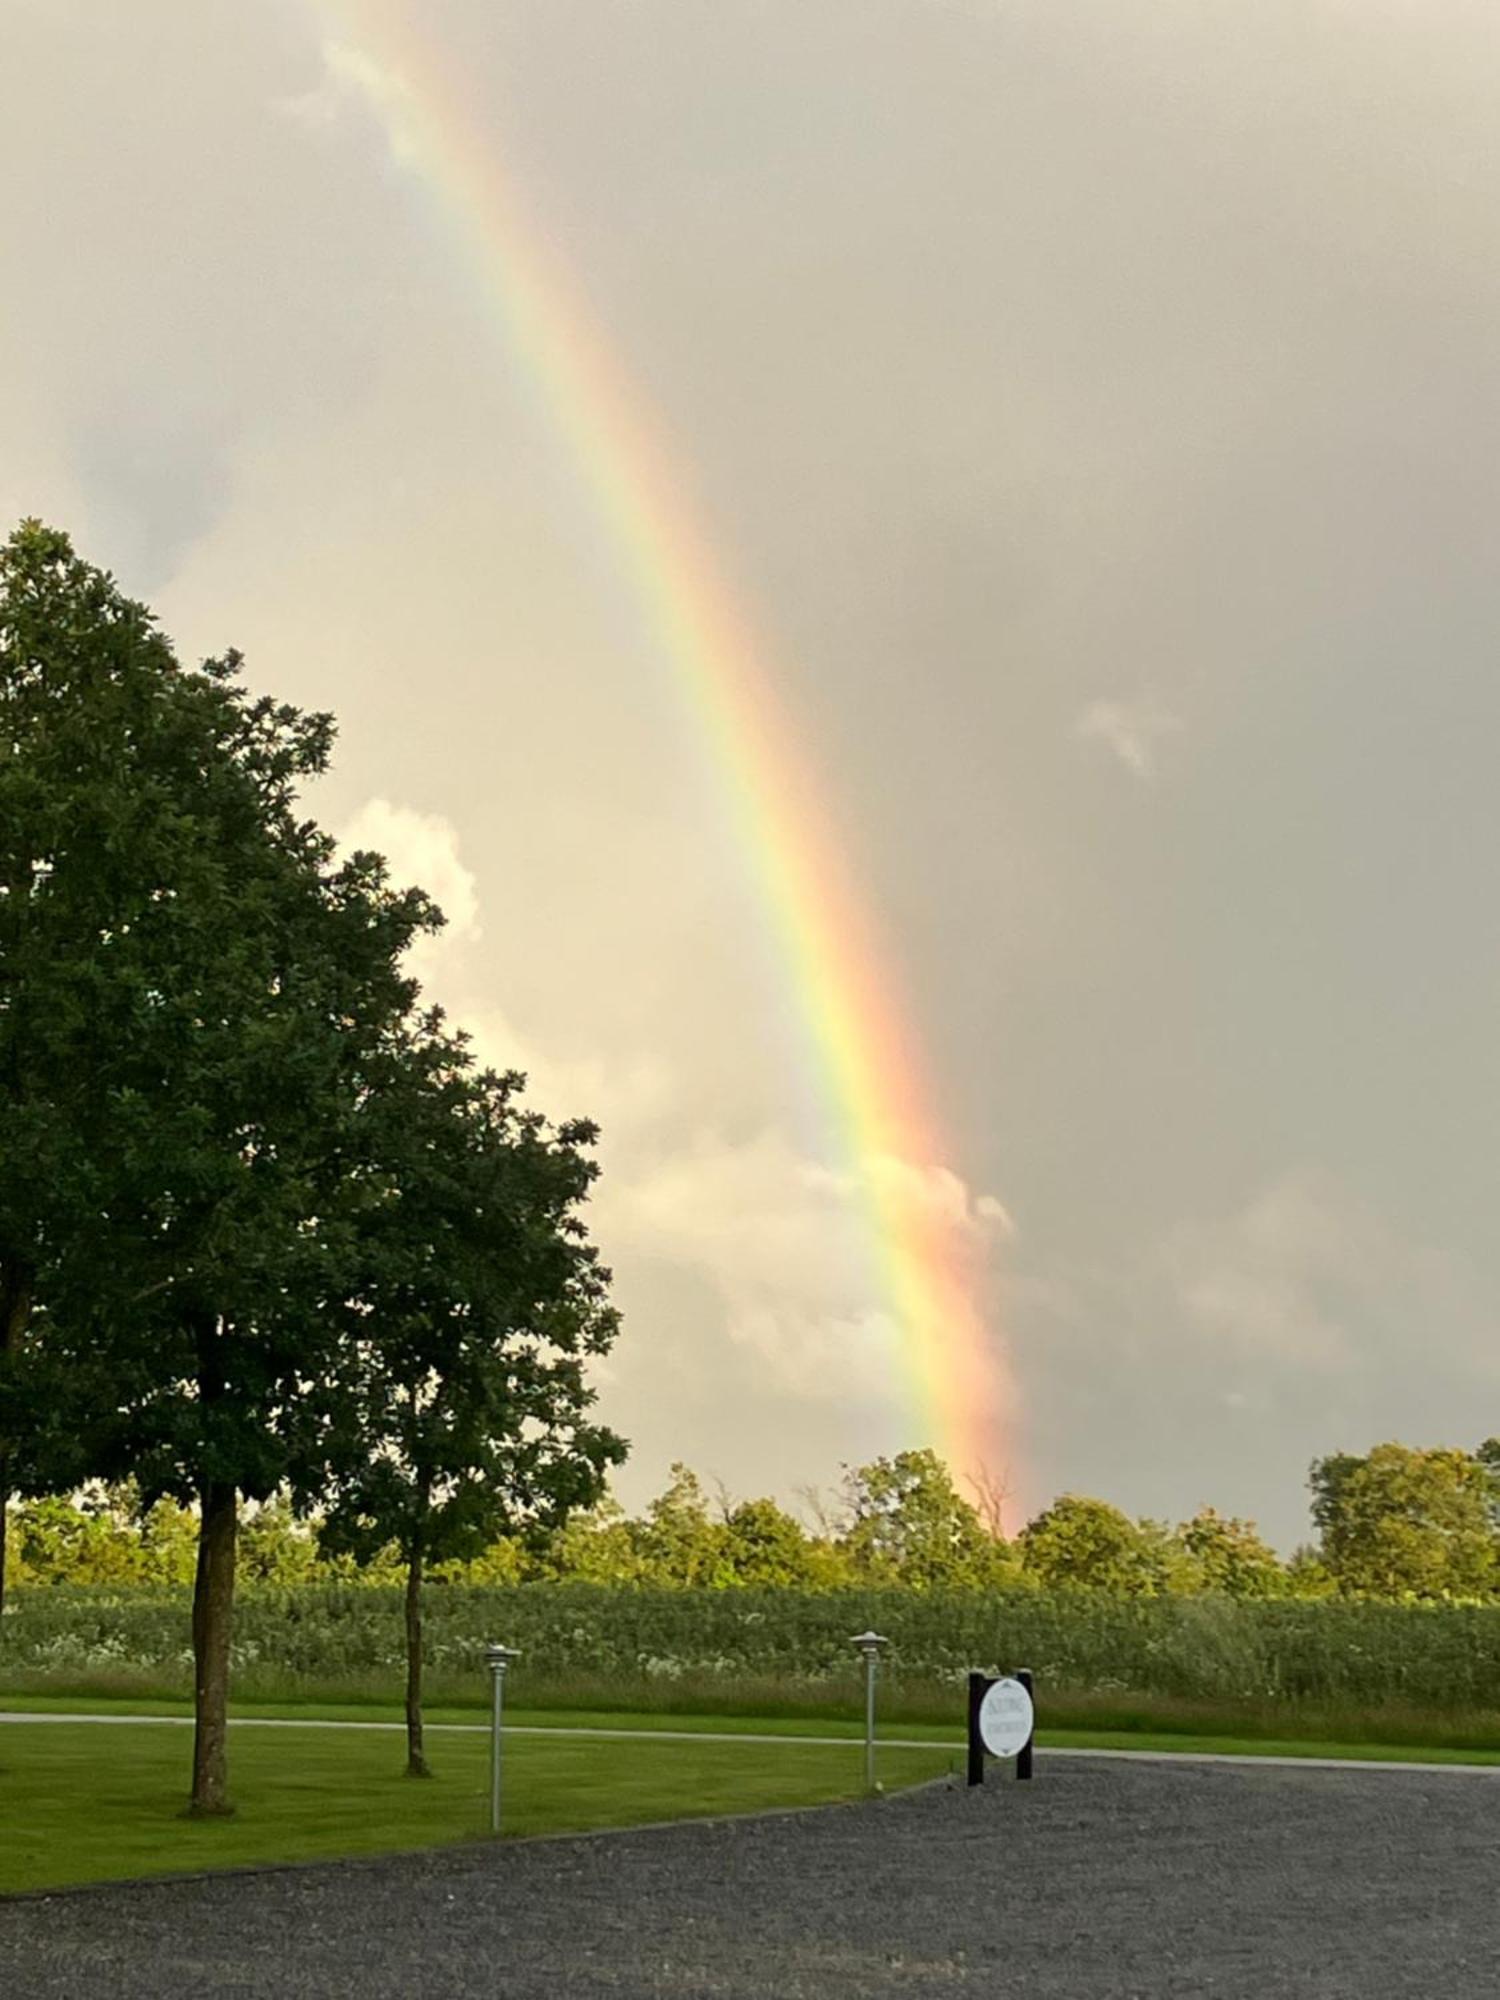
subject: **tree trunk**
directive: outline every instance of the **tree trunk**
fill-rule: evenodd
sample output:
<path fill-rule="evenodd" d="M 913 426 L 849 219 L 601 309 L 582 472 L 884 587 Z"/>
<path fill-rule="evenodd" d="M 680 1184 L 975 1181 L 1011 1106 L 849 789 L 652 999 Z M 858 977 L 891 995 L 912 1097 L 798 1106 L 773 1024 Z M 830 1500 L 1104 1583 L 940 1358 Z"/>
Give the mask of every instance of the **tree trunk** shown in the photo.
<path fill-rule="evenodd" d="M 30 1272 L 18 1265 L 4 1267 L 0 1290 L 0 1349 L 8 1361 L 18 1355 L 30 1317 L 32 1288 Z M 8 1513 L 12 1497 L 11 1474 L 11 1454 L 6 1442 L 0 1439 L 0 1615 L 4 1611 L 8 1573 Z"/>
<path fill-rule="evenodd" d="M 408 1552 L 405 1598 L 406 1682 L 405 1707 L 408 1758 L 406 1776 L 426 1778 L 432 1775 L 425 1756 L 422 1705 L 423 1643 L 422 1609 L 423 1547 L 421 1539 L 415 1539 Z"/>
<path fill-rule="evenodd" d="M 232 1484 L 210 1482 L 202 1491 L 192 1620 L 195 1669 L 195 1730 L 193 1784 L 189 1813 L 192 1817 L 226 1816 L 233 1811 L 227 1792 L 227 1703 L 237 1527 L 237 1491 Z"/>

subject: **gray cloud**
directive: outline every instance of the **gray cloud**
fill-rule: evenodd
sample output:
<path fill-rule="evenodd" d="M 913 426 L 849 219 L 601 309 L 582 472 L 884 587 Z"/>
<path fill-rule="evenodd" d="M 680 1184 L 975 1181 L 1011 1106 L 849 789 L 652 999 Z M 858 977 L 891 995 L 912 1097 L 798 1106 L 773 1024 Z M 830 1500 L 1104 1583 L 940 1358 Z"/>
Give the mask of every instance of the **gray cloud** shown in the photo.
<path fill-rule="evenodd" d="M 1017 1435 L 1029 1499 L 1069 1483 L 1171 1514 L 1213 1497 L 1296 1535 L 1305 1457 L 1384 1434 L 1468 1439 L 1489 1366 L 1500 1162 L 1491 1130 L 1500 963 L 1495 782 L 1500 164 L 1492 141 L 1500 42 L 1481 0 L 1351 9 L 1332 0 L 827 0 L 433 3 L 421 36 L 504 158 L 513 190 L 673 440 L 706 530 L 763 631 L 767 662 L 867 887 L 928 1054 L 965 1212 L 991 1191 L 1024 1225 L 988 1249 L 1023 1400 Z M 0 504 L 53 513 L 161 605 L 188 653 L 244 645 L 256 680 L 342 716 L 342 761 L 316 806 L 341 828 L 379 798 L 422 862 L 472 879 L 473 921 L 433 965 L 455 1007 L 531 1064 L 541 1101 L 606 1118 L 606 1230 L 632 1314 L 608 1393 L 638 1443 L 642 1486 L 684 1453 L 740 1486 L 790 1485 L 911 1434 L 915 1423 L 838 1189 L 849 1162 L 811 1105 L 804 1024 L 704 750 L 581 478 L 425 195 L 327 64 L 321 10 L 148 0 L 124 13 L 70 6 L 12 10 L 1 80 Z"/>

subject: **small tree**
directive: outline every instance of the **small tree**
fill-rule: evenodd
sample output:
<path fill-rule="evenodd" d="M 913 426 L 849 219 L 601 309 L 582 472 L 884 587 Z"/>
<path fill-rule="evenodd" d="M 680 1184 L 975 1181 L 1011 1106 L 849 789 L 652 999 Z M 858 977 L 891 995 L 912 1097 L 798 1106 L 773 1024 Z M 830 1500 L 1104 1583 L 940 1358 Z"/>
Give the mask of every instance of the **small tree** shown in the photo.
<path fill-rule="evenodd" d="M 1010 1548 L 987 1531 L 974 1507 L 957 1490 L 945 1464 L 931 1448 L 903 1452 L 854 1469 L 847 1480 L 848 1522 L 839 1544 L 855 1575 L 864 1581 L 923 1589 L 987 1587 L 1016 1579 Z"/>
<path fill-rule="evenodd" d="M 427 1776 L 422 1709 L 424 1579 L 432 1564 L 475 1558 L 502 1535 L 522 1534 L 535 1541 L 602 1494 L 605 1469 L 625 1456 L 622 1440 L 587 1419 L 594 1399 L 583 1365 L 612 1346 L 619 1324 L 607 1296 L 608 1275 L 585 1235 L 579 1212 L 595 1173 L 592 1126 L 579 1122 L 553 1130 L 520 1103 L 521 1077 L 472 1071 L 462 1041 L 442 1036 L 431 1015 L 416 1026 L 371 1093 L 373 1181 L 359 1231 L 359 1280 L 341 1307 L 340 1360 L 320 1396 L 304 1400 L 301 1422 L 317 1426 L 304 1455 L 307 1501 L 326 1495 L 322 1543 L 362 1558 L 394 1543 L 405 1568 L 407 1770 Z"/>
<path fill-rule="evenodd" d="M 1026 1526 L 1019 1538 L 1024 1568 L 1045 1586 L 1094 1589 L 1125 1595 L 1150 1595 L 1162 1588 L 1166 1566 L 1157 1536 L 1152 1535 L 1111 1504 L 1093 1497 L 1064 1494 Z"/>
<path fill-rule="evenodd" d="M 699 1477 L 682 1462 L 672 1463 L 668 1485 L 649 1503 L 644 1518 L 633 1526 L 644 1581 L 676 1588 L 717 1587 L 731 1581 L 725 1523 L 712 1517 Z"/>
<path fill-rule="evenodd" d="M 1288 1595 L 1295 1599 L 1306 1601 L 1319 1601 L 1335 1595 L 1337 1587 L 1318 1551 L 1308 1543 L 1295 1548 L 1286 1565 L 1286 1584 Z"/>
<path fill-rule="evenodd" d="M 613 1495 L 606 1492 L 592 1507 L 574 1513 L 552 1536 L 538 1556 L 539 1573 L 555 1579 L 610 1585 L 634 1583 L 641 1579 L 642 1563 L 635 1526 Z"/>
<path fill-rule="evenodd" d="M 1197 1571 L 1200 1588 L 1236 1598 L 1271 1598 L 1285 1593 L 1287 1576 L 1275 1554 L 1259 1535 L 1254 1522 L 1220 1515 L 1213 1507 L 1203 1506 L 1193 1518 L 1179 1526 L 1177 1539 Z"/>
<path fill-rule="evenodd" d="M 808 1588 L 817 1581 L 817 1563 L 808 1536 L 799 1522 L 768 1497 L 740 1502 L 729 1509 L 724 1525 L 725 1560 L 736 1585 L 777 1588 Z"/>

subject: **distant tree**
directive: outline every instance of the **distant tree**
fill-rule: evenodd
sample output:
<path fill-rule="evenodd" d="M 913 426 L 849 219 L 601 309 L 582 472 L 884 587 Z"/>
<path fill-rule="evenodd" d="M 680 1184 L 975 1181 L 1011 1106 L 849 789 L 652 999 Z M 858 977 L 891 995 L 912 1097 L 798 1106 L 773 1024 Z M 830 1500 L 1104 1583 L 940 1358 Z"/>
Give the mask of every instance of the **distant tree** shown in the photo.
<path fill-rule="evenodd" d="M 643 1565 L 637 1529 L 615 1497 L 606 1493 L 593 1507 L 573 1513 L 562 1528 L 549 1539 L 538 1560 L 539 1572 L 546 1577 L 609 1585 L 630 1584 L 641 1580 Z"/>
<path fill-rule="evenodd" d="M 158 1587 L 176 1589 L 191 1588 L 195 1578 L 197 1559 L 198 1522 L 192 1510 L 169 1498 L 161 1498 L 148 1508 L 136 1511 L 137 1529 L 141 1548 L 143 1581 Z"/>
<path fill-rule="evenodd" d="M 1180 1525 L 1176 1538 L 1197 1571 L 1202 1589 L 1238 1598 L 1268 1598 L 1282 1594 L 1286 1587 L 1286 1575 L 1273 1550 L 1261 1539 L 1253 1522 L 1222 1515 L 1206 1505 L 1190 1520 Z"/>
<path fill-rule="evenodd" d="M 146 1568 L 140 1538 L 117 1493 L 95 1485 L 73 1497 L 43 1496 L 22 1504 L 16 1511 L 16 1553 L 21 1573 L 34 1584 L 87 1586 L 122 1585 L 144 1581 Z"/>
<path fill-rule="evenodd" d="M 1111 1504 L 1094 1498 L 1066 1493 L 1030 1522 L 1018 1538 L 1023 1567 L 1044 1586 L 1055 1588 L 1086 1588 L 1126 1595 L 1151 1595 L 1166 1587 L 1170 1573 L 1170 1554 L 1163 1546 L 1162 1530 L 1147 1531 Z"/>
<path fill-rule="evenodd" d="M 133 1484 L 127 1482 L 108 1487 L 95 1482 L 70 1496 L 50 1495 L 30 1499 L 12 1508 L 12 1556 L 18 1581 L 33 1584 L 187 1586 L 193 1581 L 198 1523 L 190 1512 L 165 1499 L 143 1512 Z"/>
<path fill-rule="evenodd" d="M 623 1441 L 588 1419 L 594 1396 L 584 1365 L 613 1345 L 619 1322 L 607 1296 L 608 1275 L 587 1238 L 579 1213 L 595 1174 L 592 1126 L 579 1122 L 553 1130 L 521 1101 L 522 1078 L 472 1070 L 464 1045 L 429 1016 L 411 1030 L 396 1059 L 373 1072 L 364 1151 L 368 1174 L 353 1259 L 357 1274 L 335 1311 L 343 1327 L 338 1360 L 300 1412 L 318 1437 L 303 1453 L 308 1502 L 322 1501 L 322 1545 L 363 1558 L 394 1544 L 405 1568 L 406 1712 L 409 1775 L 428 1776 L 422 1713 L 423 1579 L 434 1564 L 475 1560 L 502 1536 L 525 1535 L 540 1543 L 571 1511 L 599 1500 L 606 1468 L 624 1457 Z"/>
<path fill-rule="evenodd" d="M 1310 1475 L 1313 1518 L 1321 1536 L 1320 1558 L 1341 1592 L 1389 1597 L 1478 1596 L 1493 1590 L 1497 1580 L 1496 1544 L 1491 1515 L 1493 1488 L 1486 1463 L 1458 1449 L 1415 1449 L 1392 1442 L 1378 1445 L 1365 1455 L 1336 1454 L 1314 1462 Z"/>
<path fill-rule="evenodd" d="M 699 1477 L 683 1463 L 673 1462 L 667 1487 L 649 1503 L 644 1520 L 636 1526 L 635 1537 L 643 1581 L 675 1587 L 720 1587 L 732 1581 L 725 1524 L 713 1518 Z"/>
<path fill-rule="evenodd" d="M 538 1573 L 538 1552 L 524 1537 L 514 1534 L 504 1534 L 489 1543 L 476 1555 L 436 1562 L 431 1565 L 430 1574 L 436 1582 L 458 1582 L 472 1586 L 507 1586 L 530 1580 Z"/>
<path fill-rule="evenodd" d="M 1305 1543 L 1294 1550 L 1286 1565 L 1286 1588 L 1291 1597 L 1303 1600 L 1319 1600 L 1335 1595 L 1337 1587 L 1317 1549 Z"/>
<path fill-rule="evenodd" d="M 237 1572 L 246 1580 L 288 1588 L 314 1581 L 319 1573 L 320 1547 L 315 1535 L 297 1518 L 286 1494 L 278 1493 L 244 1512 L 238 1529 Z"/>
<path fill-rule="evenodd" d="M 854 1469 L 847 1477 L 848 1519 L 838 1545 L 855 1576 L 870 1583 L 900 1584 L 915 1589 L 984 1588 L 1015 1579 L 1015 1564 L 1008 1546 L 987 1531 L 973 1505 L 958 1493 L 945 1463 L 930 1449 L 901 1452 Z"/>
<path fill-rule="evenodd" d="M 1196 1593 L 1205 1587 L 1203 1572 L 1185 1545 L 1180 1532 L 1165 1522 L 1141 1516 L 1135 1524 L 1140 1539 L 1142 1572 L 1142 1595 L 1187 1595 Z"/>
<path fill-rule="evenodd" d="M 724 1557 L 734 1583 L 753 1587 L 808 1588 L 817 1576 L 817 1560 L 809 1538 L 799 1522 L 768 1497 L 739 1502 L 729 1509 L 724 1525 Z"/>
<path fill-rule="evenodd" d="M 987 1532 L 996 1541 L 1006 1541 L 1006 1512 L 1013 1497 L 1008 1477 L 987 1467 L 965 1475 L 965 1482 L 971 1490 L 975 1509 Z"/>
<path fill-rule="evenodd" d="M 1486 1439 L 1478 1446 L 1474 1455 L 1484 1474 L 1487 1491 L 1487 1504 L 1492 1530 L 1500 1536 L 1500 1437 Z"/>

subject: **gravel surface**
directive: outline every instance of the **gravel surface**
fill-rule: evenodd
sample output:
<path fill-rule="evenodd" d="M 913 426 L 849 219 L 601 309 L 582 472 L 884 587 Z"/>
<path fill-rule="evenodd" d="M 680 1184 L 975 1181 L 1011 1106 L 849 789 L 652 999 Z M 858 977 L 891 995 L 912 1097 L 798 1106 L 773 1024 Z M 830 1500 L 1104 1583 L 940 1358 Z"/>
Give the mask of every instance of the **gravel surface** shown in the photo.
<path fill-rule="evenodd" d="M 135 1885 L 0 1902 L 0 1992 L 9 2000 L 153 2000 L 214 1994 L 244 2000 L 469 2000 L 594 2000 L 594 1996 L 733 1996 L 1022 1995 L 1054 2000 L 1181 1995 L 1456 1999 L 1500 1993 L 1500 1778 L 1473 1776 L 1042 1759 L 1031 1787 L 996 1779 L 977 1792 L 935 1786 L 871 1805 L 371 1861 Z"/>

